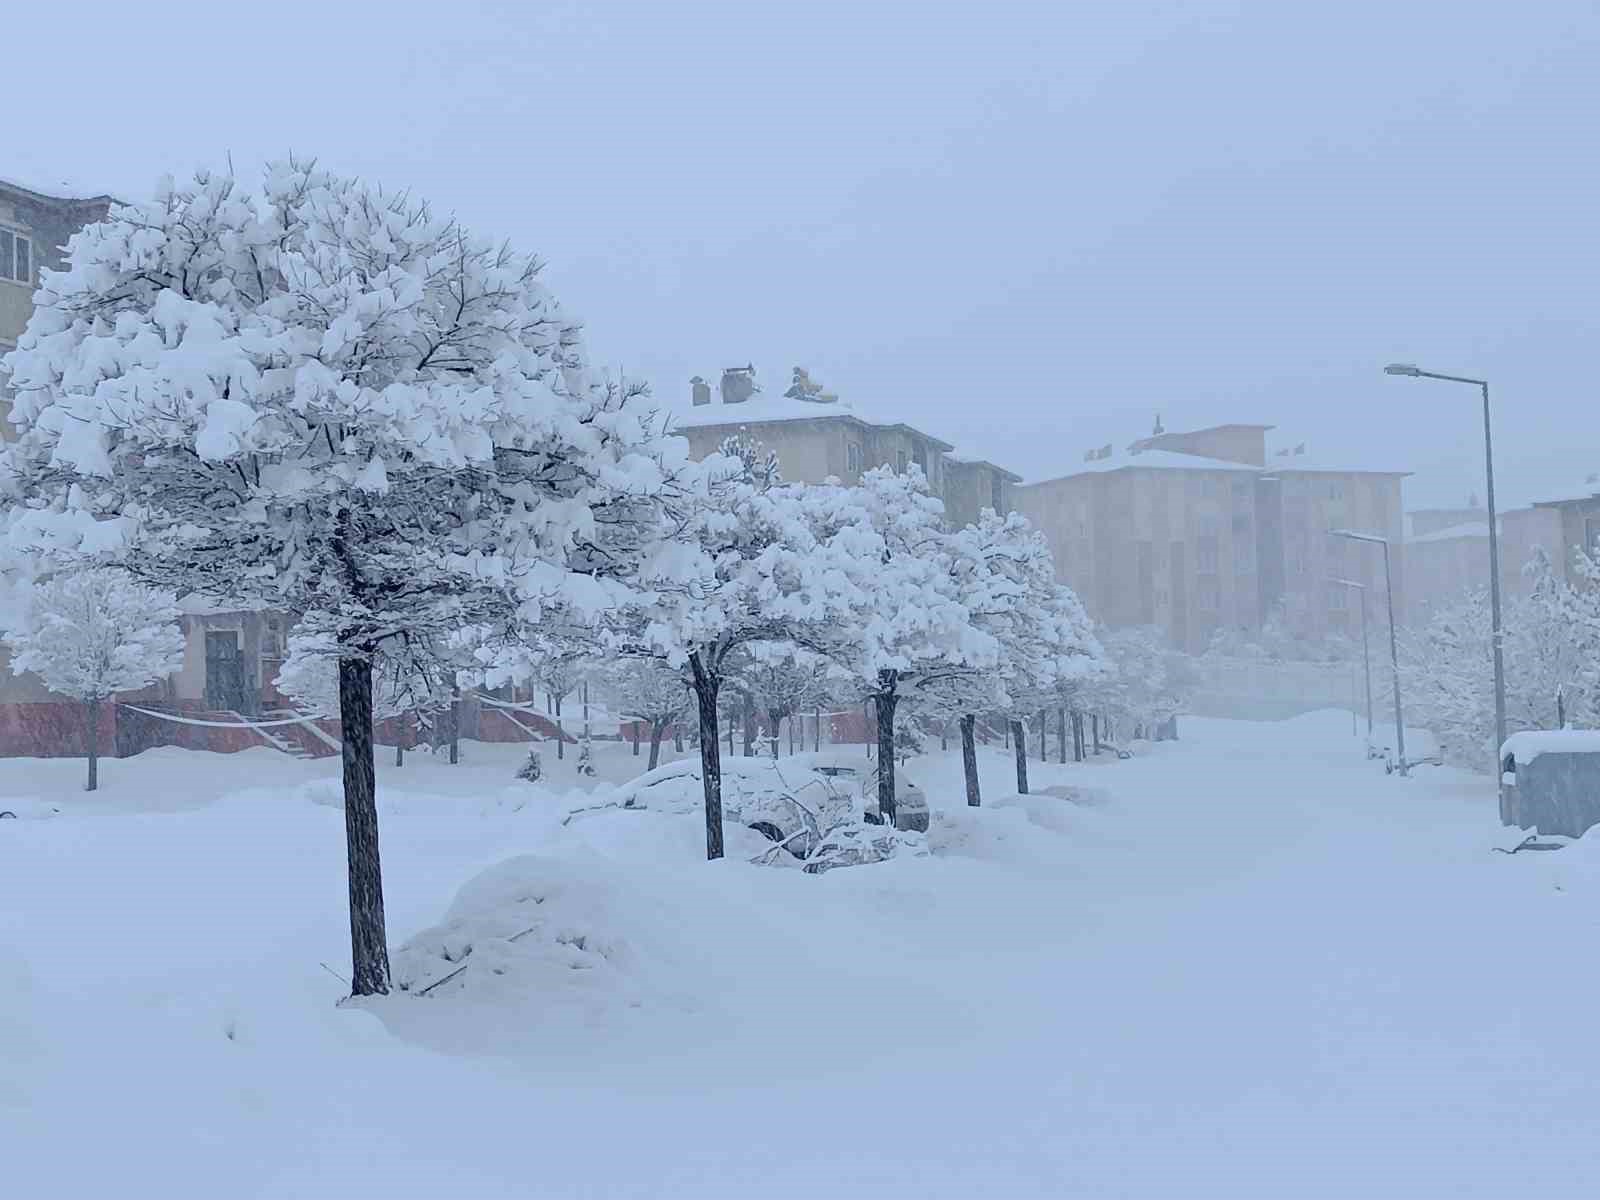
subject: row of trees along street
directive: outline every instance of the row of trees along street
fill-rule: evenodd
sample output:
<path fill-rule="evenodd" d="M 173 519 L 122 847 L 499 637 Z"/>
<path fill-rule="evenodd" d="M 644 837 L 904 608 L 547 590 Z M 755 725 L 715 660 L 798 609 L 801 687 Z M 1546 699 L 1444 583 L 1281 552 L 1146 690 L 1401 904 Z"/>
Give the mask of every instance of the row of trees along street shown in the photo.
<path fill-rule="evenodd" d="M 19 661 L 62 692 L 96 702 L 164 675 L 175 656 L 174 596 L 297 615 L 280 684 L 308 711 L 340 718 L 354 994 L 389 990 L 372 734 L 375 715 L 446 711 L 462 687 L 537 680 L 558 697 L 570 671 L 607 664 L 624 710 L 650 723 L 656 745 L 691 694 L 704 789 L 707 857 L 723 854 L 718 710 L 725 688 L 739 688 L 772 723 L 814 701 L 816 688 L 870 703 L 876 716 L 879 808 L 892 823 L 900 714 L 960 727 L 971 803 L 980 801 L 972 741 L 980 718 L 1009 721 L 1025 788 L 1026 722 L 1055 709 L 1094 713 L 1121 726 L 1158 721 L 1171 701 L 1154 632 L 1124 630 L 1101 643 L 1073 593 L 1057 584 L 1045 542 L 1020 516 L 992 514 L 952 532 L 919 472 L 871 471 L 860 487 L 786 485 L 771 456 L 745 441 L 693 463 L 638 384 L 592 371 L 577 327 L 542 284 L 538 260 L 469 233 L 408 194 L 390 194 L 299 160 L 272 165 L 256 189 L 227 174 L 203 173 L 74 236 L 63 271 L 44 274 L 30 328 L 7 359 L 18 439 L 3 452 L 11 567 L 50 589 L 85 575 L 138 600 L 143 616 L 108 627 L 93 683 L 70 684 L 37 621 L 12 632 Z M 167 629 L 139 644 L 133 629 Z"/>

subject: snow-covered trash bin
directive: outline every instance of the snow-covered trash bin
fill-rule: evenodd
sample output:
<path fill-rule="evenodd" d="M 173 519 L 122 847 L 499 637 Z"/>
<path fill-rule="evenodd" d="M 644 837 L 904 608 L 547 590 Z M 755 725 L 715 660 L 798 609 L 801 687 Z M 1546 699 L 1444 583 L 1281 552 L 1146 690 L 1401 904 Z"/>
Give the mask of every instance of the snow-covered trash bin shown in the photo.
<path fill-rule="evenodd" d="M 1505 794 L 1504 823 L 1544 834 L 1577 838 L 1600 822 L 1600 731 L 1592 730 L 1523 731 L 1508 738 L 1500 750 L 1501 779 Z"/>

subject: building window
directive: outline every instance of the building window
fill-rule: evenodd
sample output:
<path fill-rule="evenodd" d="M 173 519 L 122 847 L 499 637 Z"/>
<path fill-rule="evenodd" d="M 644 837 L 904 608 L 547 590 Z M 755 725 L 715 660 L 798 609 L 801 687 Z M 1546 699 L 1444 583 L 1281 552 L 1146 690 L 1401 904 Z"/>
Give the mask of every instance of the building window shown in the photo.
<path fill-rule="evenodd" d="M 0 278 L 31 284 L 33 276 L 33 259 L 31 242 L 28 237 L 10 230 L 0 229 Z"/>
<path fill-rule="evenodd" d="M 991 478 L 991 495 L 992 507 L 997 514 L 1005 514 L 1003 479 L 997 474 Z"/>
<path fill-rule="evenodd" d="M 908 455 L 904 449 L 896 450 L 896 469 L 898 473 L 905 474 L 908 466 Z"/>
<path fill-rule="evenodd" d="M 860 474 L 862 470 L 862 448 L 859 443 L 848 442 L 846 448 L 847 471 L 852 474 Z"/>
<path fill-rule="evenodd" d="M 1196 587 L 1196 599 L 1198 608 L 1203 611 L 1214 612 L 1220 608 L 1220 586 L 1214 582 L 1199 582 Z"/>
<path fill-rule="evenodd" d="M 1342 500 L 1344 497 L 1344 490 L 1342 481 L 1335 480 L 1329 483 L 1328 490 L 1329 499 L 1334 500 Z"/>
<path fill-rule="evenodd" d="M 1253 487 L 1249 480 L 1235 480 L 1232 485 L 1233 500 L 1236 507 L 1249 507 L 1251 503 Z"/>
<path fill-rule="evenodd" d="M 1216 573 L 1218 566 L 1218 542 L 1215 536 L 1204 536 L 1197 539 L 1196 550 L 1196 571 L 1203 573 Z"/>
<path fill-rule="evenodd" d="M 1586 518 L 1585 523 L 1585 552 L 1592 557 L 1600 556 L 1600 518 Z"/>
<path fill-rule="evenodd" d="M 1345 610 L 1348 602 L 1347 589 L 1339 584 L 1328 588 L 1328 608 L 1335 612 L 1341 612 Z"/>
<path fill-rule="evenodd" d="M 1252 572 L 1254 568 L 1254 560 L 1253 547 L 1248 540 L 1236 539 L 1234 543 L 1234 556 L 1236 573 L 1245 574 Z"/>

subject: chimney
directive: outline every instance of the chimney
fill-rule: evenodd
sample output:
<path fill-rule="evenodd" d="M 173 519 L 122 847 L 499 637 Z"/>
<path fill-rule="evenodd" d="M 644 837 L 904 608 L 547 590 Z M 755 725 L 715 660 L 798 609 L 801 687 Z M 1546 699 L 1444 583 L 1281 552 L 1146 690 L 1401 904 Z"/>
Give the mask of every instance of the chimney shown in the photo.
<path fill-rule="evenodd" d="M 753 363 L 742 367 L 732 367 L 724 370 L 720 384 L 722 399 L 724 405 L 742 403 L 752 398 L 759 391 L 755 382 Z"/>
<path fill-rule="evenodd" d="M 691 379 L 692 405 L 696 407 L 705 406 L 711 404 L 711 392 L 709 384 L 701 377 L 697 375 Z"/>

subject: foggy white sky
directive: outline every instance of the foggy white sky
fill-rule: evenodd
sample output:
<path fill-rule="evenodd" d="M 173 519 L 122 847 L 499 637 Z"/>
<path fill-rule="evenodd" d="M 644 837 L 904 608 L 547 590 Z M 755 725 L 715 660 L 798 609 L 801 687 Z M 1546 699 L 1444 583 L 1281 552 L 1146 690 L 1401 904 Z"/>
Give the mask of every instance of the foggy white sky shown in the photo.
<path fill-rule="evenodd" d="M 93 2 L 7 12 L 7 135 L 0 173 L 45 185 L 64 178 L 143 197 L 161 172 L 295 152 L 426 196 L 479 229 L 541 253 L 558 296 L 586 320 L 596 359 L 651 379 L 659 397 L 683 403 L 689 376 L 753 359 L 768 390 L 781 390 L 796 362 L 862 406 L 879 405 L 1035 479 L 1069 471 L 1087 446 L 1143 435 L 1158 408 L 1170 428 L 1233 420 L 1276 421 L 1280 441 L 1306 441 L 1317 455 L 1413 468 L 1407 504 L 1459 502 L 1481 485 L 1481 431 L 1469 391 L 1381 375 L 1382 363 L 1398 358 L 1494 382 L 1502 507 L 1600 469 L 1596 117 L 1600 110 L 1600 12 L 1592 0 L 1265 2 L 886 4 L 825 0 L 791 4 L 522 3 L 362 4 L 301 0 L 249 5 Z"/>

